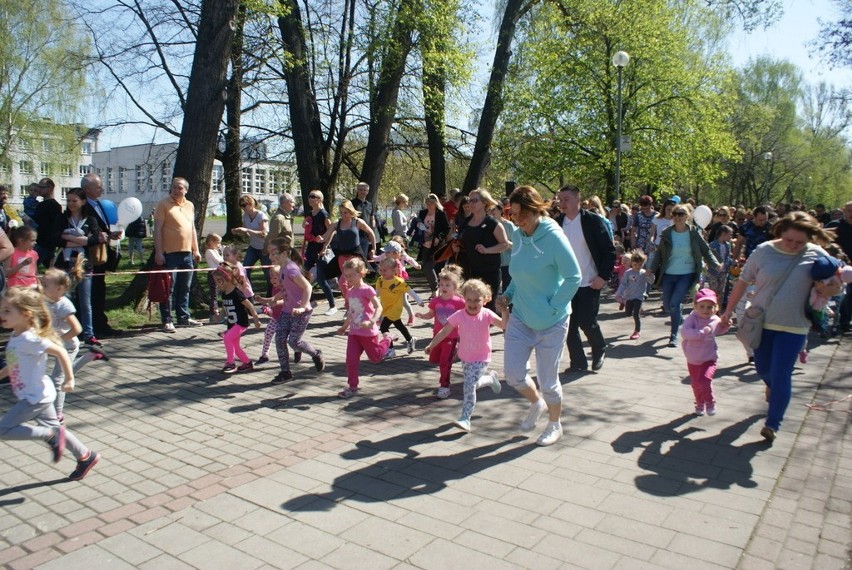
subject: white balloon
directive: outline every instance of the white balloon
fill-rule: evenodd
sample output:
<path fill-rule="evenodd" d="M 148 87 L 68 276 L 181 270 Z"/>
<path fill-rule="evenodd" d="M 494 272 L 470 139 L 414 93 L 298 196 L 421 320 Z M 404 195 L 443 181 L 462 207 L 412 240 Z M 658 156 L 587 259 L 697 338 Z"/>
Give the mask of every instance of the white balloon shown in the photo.
<path fill-rule="evenodd" d="M 17 220 L 12 219 L 8 221 L 8 227 L 11 229 L 17 228 L 19 224 Z"/>
<path fill-rule="evenodd" d="M 143 211 L 143 207 L 141 201 L 135 197 L 129 197 L 122 200 L 118 207 L 118 224 L 125 227 L 140 217 Z"/>
<path fill-rule="evenodd" d="M 694 210 L 693 215 L 693 219 L 696 224 L 703 229 L 707 227 L 711 223 L 712 219 L 712 211 L 708 206 L 704 205 L 700 205 Z"/>

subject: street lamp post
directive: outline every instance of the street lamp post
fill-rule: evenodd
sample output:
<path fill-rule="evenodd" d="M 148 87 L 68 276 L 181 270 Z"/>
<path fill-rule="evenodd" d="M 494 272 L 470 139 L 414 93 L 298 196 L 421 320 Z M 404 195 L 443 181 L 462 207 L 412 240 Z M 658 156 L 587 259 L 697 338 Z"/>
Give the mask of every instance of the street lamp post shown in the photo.
<path fill-rule="evenodd" d="M 612 63 L 617 69 L 617 128 L 616 151 L 614 200 L 620 200 L 620 177 L 622 146 L 622 78 L 623 68 L 628 65 L 630 57 L 628 53 L 624 51 L 617 51 L 612 58 Z"/>
<path fill-rule="evenodd" d="M 763 158 L 766 162 L 767 167 L 766 171 L 765 188 L 766 186 L 765 195 L 765 200 L 764 205 L 769 204 L 771 199 L 770 196 L 770 186 L 771 168 L 771 164 L 773 157 L 773 153 L 768 151 L 763 154 Z"/>

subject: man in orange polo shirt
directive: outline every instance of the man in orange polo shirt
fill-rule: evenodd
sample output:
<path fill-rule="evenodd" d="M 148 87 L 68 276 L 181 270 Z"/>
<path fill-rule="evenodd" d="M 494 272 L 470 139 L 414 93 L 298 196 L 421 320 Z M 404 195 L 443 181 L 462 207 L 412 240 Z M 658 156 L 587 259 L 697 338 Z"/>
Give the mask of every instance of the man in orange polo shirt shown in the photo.
<path fill-rule="evenodd" d="M 177 177 L 173 179 L 169 196 L 158 203 L 154 213 L 154 238 L 155 264 L 170 269 L 192 270 L 200 258 L 197 234 L 194 224 L 194 205 L 186 199 L 188 184 L 185 178 Z M 175 305 L 178 326 L 199 326 L 203 324 L 191 318 L 189 308 L 189 294 L 193 271 L 181 271 L 173 274 L 169 300 L 159 305 L 164 332 L 175 333 L 175 328 L 172 318 L 172 305 Z"/>

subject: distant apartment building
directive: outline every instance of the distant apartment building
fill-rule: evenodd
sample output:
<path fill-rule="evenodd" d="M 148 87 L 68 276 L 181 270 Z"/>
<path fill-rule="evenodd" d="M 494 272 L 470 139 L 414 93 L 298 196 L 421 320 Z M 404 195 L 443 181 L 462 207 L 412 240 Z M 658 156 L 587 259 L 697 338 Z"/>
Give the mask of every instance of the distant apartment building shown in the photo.
<path fill-rule="evenodd" d="M 93 155 L 97 152 L 99 130 L 86 128 L 82 125 L 74 125 L 77 134 L 74 138 L 73 149 L 67 149 L 69 143 L 50 133 L 49 128 L 38 134 L 16 136 L 10 147 L 6 158 L 0 160 L 0 183 L 7 185 L 11 191 L 9 202 L 16 207 L 21 207 L 30 184 L 46 177 L 54 181 L 58 190 L 55 197 L 62 200 L 67 189 L 79 186 L 81 176 L 91 171 Z"/>
<path fill-rule="evenodd" d="M 94 153 L 92 160 L 93 171 L 101 177 L 104 190 L 103 197 L 117 203 L 129 196 L 136 196 L 142 203 L 146 214 L 168 193 L 173 175 L 177 143 L 146 144 L 118 147 Z M 292 164 L 268 159 L 264 143 L 246 143 L 242 151 L 241 168 L 242 184 L 241 193 L 251 195 L 266 208 L 273 206 L 277 207 L 278 195 L 284 192 L 292 192 L 297 187 L 295 170 Z M 212 184 L 208 201 L 208 215 L 225 215 L 224 170 L 218 159 L 214 164 L 211 178 Z"/>

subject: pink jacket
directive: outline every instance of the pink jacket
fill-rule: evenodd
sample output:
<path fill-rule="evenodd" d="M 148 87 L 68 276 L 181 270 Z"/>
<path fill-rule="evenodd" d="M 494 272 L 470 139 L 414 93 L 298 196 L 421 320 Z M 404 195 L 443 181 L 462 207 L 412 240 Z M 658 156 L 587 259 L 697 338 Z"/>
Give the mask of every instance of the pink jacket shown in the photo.
<path fill-rule="evenodd" d="M 722 326 L 720 318 L 715 315 L 708 319 L 701 318 L 694 310 L 684 321 L 681 328 L 682 348 L 688 363 L 696 365 L 711 361 L 715 362 L 718 357 L 717 345 L 714 336 L 725 334 L 731 326 Z"/>

